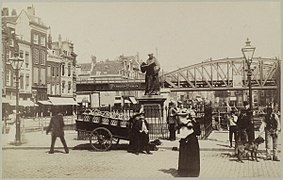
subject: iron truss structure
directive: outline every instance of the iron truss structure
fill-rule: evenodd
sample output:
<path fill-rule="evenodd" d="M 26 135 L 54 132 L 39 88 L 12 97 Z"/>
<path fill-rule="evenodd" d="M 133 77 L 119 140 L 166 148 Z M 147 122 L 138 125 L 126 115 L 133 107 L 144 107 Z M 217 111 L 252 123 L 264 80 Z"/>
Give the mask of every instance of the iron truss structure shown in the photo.
<path fill-rule="evenodd" d="M 248 90 L 247 71 L 247 65 L 245 62 L 244 58 L 226 58 L 224 59 L 212 60 L 204 61 L 200 63 L 189 66 L 161 75 L 160 79 L 162 84 L 162 87 L 169 88 L 173 91 L 206 91 L 229 90 Z M 281 61 L 278 59 L 255 57 L 251 65 L 252 70 L 252 76 L 251 82 L 253 90 L 275 90 L 280 88 L 280 65 Z"/>

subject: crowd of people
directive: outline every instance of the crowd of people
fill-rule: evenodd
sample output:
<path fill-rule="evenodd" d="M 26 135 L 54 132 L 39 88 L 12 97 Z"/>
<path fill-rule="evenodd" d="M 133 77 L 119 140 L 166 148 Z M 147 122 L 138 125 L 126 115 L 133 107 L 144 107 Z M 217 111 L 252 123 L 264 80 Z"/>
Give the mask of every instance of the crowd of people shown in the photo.
<path fill-rule="evenodd" d="M 230 147 L 232 147 L 233 137 L 234 134 L 235 149 L 238 143 L 245 144 L 249 143 L 250 145 L 254 141 L 255 137 L 254 136 L 254 125 L 251 119 L 252 119 L 253 114 L 249 106 L 249 103 L 245 101 L 244 103 L 244 108 L 238 111 L 237 109 L 233 108 L 227 116 L 229 129 L 229 137 Z M 278 152 L 278 138 L 280 130 L 280 121 L 278 115 L 274 111 L 270 104 L 266 109 L 266 114 L 263 120 L 259 130 L 259 134 L 260 138 L 264 133 L 265 135 L 266 158 L 266 160 L 270 160 L 279 161 Z M 273 159 L 271 156 L 271 142 L 273 142 Z"/>

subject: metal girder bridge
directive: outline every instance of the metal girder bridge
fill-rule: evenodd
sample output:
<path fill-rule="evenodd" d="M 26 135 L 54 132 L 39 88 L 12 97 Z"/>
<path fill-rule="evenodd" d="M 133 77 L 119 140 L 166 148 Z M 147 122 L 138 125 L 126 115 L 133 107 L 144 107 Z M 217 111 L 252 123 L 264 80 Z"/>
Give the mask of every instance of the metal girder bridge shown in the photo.
<path fill-rule="evenodd" d="M 224 58 L 226 59 L 210 60 L 206 61 L 186 67 L 161 75 L 160 78 L 163 87 L 167 88 L 171 88 L 171 91 L 206 91 L 229 90 L 248 90 L 247 71 L 247 65 L 243 58 Z M 281 61 L 277 59 L 268 58 L 254 57 L 251 66 L 253 70 L 251 79 L 252 89 L 269 90 L 275 90 L 279 88 L 280 84 L 280 65 Z"/>

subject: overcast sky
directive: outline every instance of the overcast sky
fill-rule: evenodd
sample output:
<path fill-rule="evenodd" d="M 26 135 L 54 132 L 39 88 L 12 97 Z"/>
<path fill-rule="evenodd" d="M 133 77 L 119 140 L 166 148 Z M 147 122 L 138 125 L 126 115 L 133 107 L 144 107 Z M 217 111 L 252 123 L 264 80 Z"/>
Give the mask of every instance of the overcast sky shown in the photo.
<path fill-rule="evenodd" d="M 280 2 L 273 1 L 231 2 L 119 2 L 78 2 L 46 2 L 38 3 L 28 2 L 22 3 L 18 2 L 10 3 L 5 2 L 0 6 L 16 9 L 19 14 L 21 9 L 25 9 L 33 4 L 37 16 L 41 17 L 44 23 L 51 27 L 51 33 L 54 40 L 58 40 L 58 35 L 61 34 L 63 39 L 68 39 L 74 42 L 75 51 L 78 55 L 77 59 L 79 63 L 90 62 L 90 56 L 95 55 L 98 60 L 113 59 L 121 54 L 128 55 L 135 55 L 138 51 L 141 59 L 146 60 L 148 53 L 158 53 L 158 58 L 163 69 L 168 71 L 194 64 L 210 58 L 215 59 L 230 57 L 238 57 L 242 56 L 241 49 L 244 45 L 247 37 L 249 37 L 252 43 L 256 48 L 255 56 L 266 57 L 281 57 L 281 19 Z"/>

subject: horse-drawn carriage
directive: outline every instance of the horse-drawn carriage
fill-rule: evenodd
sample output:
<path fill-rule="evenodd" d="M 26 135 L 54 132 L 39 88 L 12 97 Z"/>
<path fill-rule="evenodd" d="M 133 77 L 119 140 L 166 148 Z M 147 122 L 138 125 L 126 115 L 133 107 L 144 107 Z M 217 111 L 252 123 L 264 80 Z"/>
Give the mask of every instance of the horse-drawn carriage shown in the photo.
<path fill-rule="evenodd" d="M 129 140 L 131 122 L 130 121 L 130 116 L 125 113 L 118 113 L 105 111 L 93 110 L 88 110 L 83 113 L 82 119 L 76 120 L 76 129 L 79 135 L 81 133 L 87 134 L 92 148 L 97 151 L 105 151 L 109 149 L 112 145 L 115 140 L 118 145 L 120 139 Z"/>

